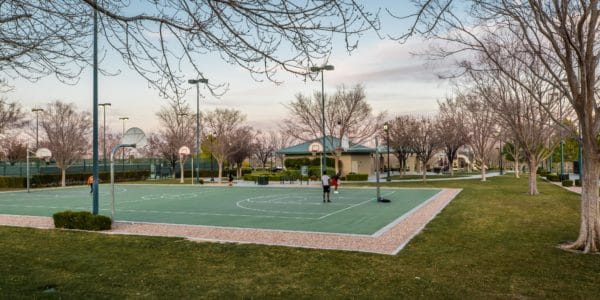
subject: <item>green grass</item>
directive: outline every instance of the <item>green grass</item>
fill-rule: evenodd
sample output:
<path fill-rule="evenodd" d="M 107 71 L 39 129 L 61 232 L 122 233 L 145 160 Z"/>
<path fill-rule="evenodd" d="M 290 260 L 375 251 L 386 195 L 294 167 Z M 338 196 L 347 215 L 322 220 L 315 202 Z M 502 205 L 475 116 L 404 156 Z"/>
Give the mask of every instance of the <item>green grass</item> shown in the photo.
<path fill-rule="evenodd" d="M 540 181 L 540 196 L 526 196 L 526 178 L 519 179 L 503 176 L 488 179 L 487 183 L 474 180 L 419 183 L 391 183 L 390 186 L 463 187 L 464 191 L 439 214 L 425 229 L 396 256 L 352 252 L 214 243 L 197 243 L 174 238 L 119 236 L 73 231 L 0 227 L 0 298 L 34 298 L 48 296 L 55 298 L 271 298 L 488 298 L 597 298 L 600 292 L 600 255 L 583 255 L 559 250 L 557 244 L 575 238 L 578 232 L 579 214 L 578 195 Z"/>

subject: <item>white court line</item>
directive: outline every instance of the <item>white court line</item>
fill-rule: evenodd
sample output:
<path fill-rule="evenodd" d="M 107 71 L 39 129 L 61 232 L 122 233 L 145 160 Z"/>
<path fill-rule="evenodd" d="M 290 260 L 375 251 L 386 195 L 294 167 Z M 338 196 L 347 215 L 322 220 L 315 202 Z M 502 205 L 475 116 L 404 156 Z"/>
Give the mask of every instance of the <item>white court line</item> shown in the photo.
<path fill-rule="evenodd" d="M 395 220 L 393 221 L 376 232 L 371 235 L 374 237 L 378 237 L 401 222 L 408 217 L 439 196 L 445 190 L 441 189 L 440 191 L 429 198 L 423 202 L 402 215 Z"/>
<path fill-rule="evenodd" d="M 198 212 L 176 211 L 165 211 L 143 210 L 124 210 L 122 209 L 117 212 L 145 213 L 166 214 L 194 215 L 217 216 L 245 217 L 266 218 L 296 219 L 307 220 L 319 220 L 316 218 L 295 217 L 283 216 L 279 216 L 257 215 L 233 214 L 208 213 Z"/>
<path fill-rule="evenodd" d="M 376 198 L 372 198 L 356 204 L 355 204 L 345 208 L 325 215 L 319 218 L 319 220 L 320 220 L 332 215 L 358 206 L 372 201 L 378 199 Z M 395 191 L 391 191 L 393 192 L 380 196 L 387 196 L 392 194 L 396 192 Z"/>
<path fill-rule="evenodd" d="M 279 211 L 273 210 L 262 209 L 247 207 L 242 205 L 241 202 L 256 203 L 258 202 L 252 202 L 252 200 L 259 199 L 269 199 L 274 200 L 283 199 L 282 196 L 286 196 L 289 194 L 283 194 L 279 195 L 275 195 L 259 196 L 240 200 L 236 202 L 236 206 L 243 209 L 268 213 L 272 213 L 293 214 L 306 214 L 310 215 L 313 214 L 318 215 L 322 215 L 322 213 L 300 212 Z M 268 201 L 262 202 L 264 203 L 273 203 L 269 201 Z M 313 218 L 308 218 L 311 219 L 315 219 Z"/>

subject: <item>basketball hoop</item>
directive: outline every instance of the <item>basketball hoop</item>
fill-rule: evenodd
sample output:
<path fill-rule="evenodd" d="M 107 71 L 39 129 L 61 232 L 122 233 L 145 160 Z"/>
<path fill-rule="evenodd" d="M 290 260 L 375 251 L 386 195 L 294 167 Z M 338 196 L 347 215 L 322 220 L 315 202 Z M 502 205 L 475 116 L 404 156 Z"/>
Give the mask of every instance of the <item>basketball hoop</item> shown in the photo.
<path fill-rule="evenodd" d="M 322 152 L 323 147 L 322 147 L 321 143 L 315 142 L 309 145 L 309 151 L 311 152 L 313 156 L 316 156 L 316 154 Z"/>
<path fill-rule="evenodd" d="M 127 130 L 124 135 L 121 142 L 123 144 L 135 144 L 137 148 L 141 148 L 145 146 L 147 142 L 147 140 L 145 134 L 141 129 L 136 127 L 132 127 Z"/>
<path fill-rule="evenodd" d="M 51 151 L 49 149 L 45 148 L 40 148 L 35 152 L 35 156 L 38 158 L 43 159 L 50 158 L 52 155 Z"/>
<path fill-rule="evenodd" d="M 183 156 L 188 155 L 191 153 L 189 147 L 185 146 L 182 146 L 178 151 L 179 155 Z"/>

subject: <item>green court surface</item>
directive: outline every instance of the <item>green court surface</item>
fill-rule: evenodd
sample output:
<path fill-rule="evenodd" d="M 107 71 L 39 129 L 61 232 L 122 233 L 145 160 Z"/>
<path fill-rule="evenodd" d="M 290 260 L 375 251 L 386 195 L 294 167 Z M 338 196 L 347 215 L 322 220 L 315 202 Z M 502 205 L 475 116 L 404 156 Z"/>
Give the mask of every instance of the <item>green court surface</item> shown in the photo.
<path fill-rule="evenodd" d="M 331 194 L 331 203 L 322 203 L 322 192 L 320 188 L 256 187 L 223 187 L 160 185 L 115 185 L 115 221 L 123 221 L 180 224 L 231 227 L 370 235 L 377 235 L 384 231 L 388 225 L 402 219 L 404 215 L 414 210 L 441 191 L 440 189 L 381 189 L 381 195 L 385 198 L 390 199 L 392 203 L 381 203 L 376 201 L 376 188 L 344 188 L 337 194 Z M 0 214 L 44 216 L 50 216 L 56 212 L 67 210 L 78 210 L 91 211 L 92 198 L 87 187 L 32 190 L 28 193 L 23 191 L 0 193 Z M 101 185 L 100 190 L 100 214 L 110 216 L 111 211 L 110 185 Z"/>

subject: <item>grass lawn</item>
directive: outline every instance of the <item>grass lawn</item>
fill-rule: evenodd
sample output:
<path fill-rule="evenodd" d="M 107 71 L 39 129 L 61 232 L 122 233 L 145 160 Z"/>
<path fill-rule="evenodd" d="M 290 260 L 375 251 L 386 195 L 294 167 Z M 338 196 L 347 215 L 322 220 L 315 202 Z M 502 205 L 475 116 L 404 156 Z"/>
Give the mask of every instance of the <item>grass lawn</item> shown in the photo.
<path fill-rule="evenodd" d="M 578 232 L 579 212 L 578 195 L 544 182 L 539 185 L 541 195 L 526 196 L 527 180 L 504 176 L 491 178 L 486 183 L 476 180 L 418 183 L 391 183 L 390 186 L 460 187 L 465 189 L 435 219 L 396 256 L 351 252 L 265 246 L 191 242 L 175 238 L 116 236 L 74 231 L 0 227 L 0 298 L 34 298 L 48 296 L 54 298 L 232 298 L 400 298 L 404 297 L 415 298 L 598 298 L 600 291 L 600 255 L 584 255 L 562 251 L 556 247 L 559 243 L 575 238 Z"/>

